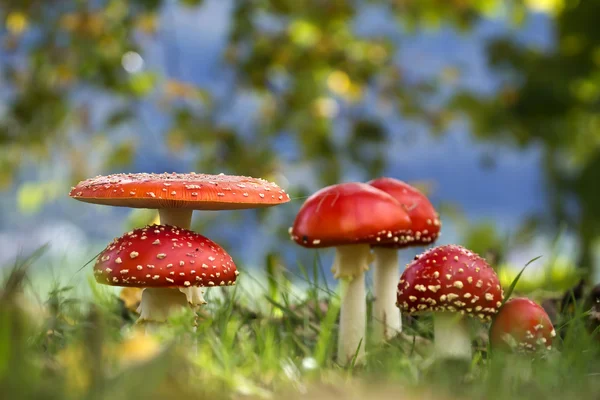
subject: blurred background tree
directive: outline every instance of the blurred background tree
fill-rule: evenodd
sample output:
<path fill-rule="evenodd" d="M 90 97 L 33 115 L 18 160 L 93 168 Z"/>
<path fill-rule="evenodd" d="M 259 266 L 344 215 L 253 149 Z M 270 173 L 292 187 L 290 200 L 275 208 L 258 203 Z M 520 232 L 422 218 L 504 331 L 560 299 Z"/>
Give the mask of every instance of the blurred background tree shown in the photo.
<path fill-rule="evenodd" d="M 139 138 L 152 129 L 164 131 L 165 147 L 172 153 L 192 152 L 197 171 L 273 177 L 280 167 L 279 142 L 286 141 L 296 163 L 309 166 L 323 185 L 338 182 L 347 168 L 361 169 L 366 179 L 382 173 L 388 163 L 384 150 L 393 141 L 406 136 L 373 112 L 373 107 L 385 108 L 404 119 L 424 124 L 431 135 L 443 135 L 452 121 L 467 117 L 478 139 L 515 147 L 538 143 L 543 146 L 545 172 L 548 177 L 552 214 L 537 216 L 536 221 L 557 227 L 557 221 L 566 221 L 577 233 L 582 243 L 581 267 L 591 267 L 591 246 L 600 232 L 600 214 L 595 207 L 597 171 L 600 167 L 600 120 L 597 113 L 600 90 L 600 28 L 595 20 L 600 13 L 600 2 L 593 0 L 451 0 L 330 1 L 322 0 L 240 0 L 233 2 L 232 19 L 223 57 L 230 69 L 222 95 L 177 78 L 177 58 L 169 59 L 170 72 L 144 69 L 144 42 L 160 34 L 161 13 L 167 2 L 159 0 L 104 0 L 90 1 L 2 0 L 0 10 L 4 26 L 0 64 L 3 108 L 0 113 L 0 185 L 8 189 L 14 177 L 41 161 L 62 165 L 69 174 L 71 183 L 96 173 L 126 170 L 139 150 Z M 493 95 L 468 92 L 438 99 L 460 70 L 445 68 L 440 75 L 427 81 L 406 79 L 403 69 L 394 60 L 401 42 L 384 35 L 358 35 L 353 28 L 357 14 L 364 5 L 378 6 L 397 20 L 400 37 L 418 29 L 436 29 L 447 26 L 466 33 L 481 19 L 503 13 L 516 25 L 524 23 L 531 7 L 554 15 L 556 47 L 548 49 L 534 49 L 509 38 L 495 39 L 488 47 L 489 62 L 503 79 L 502 89 Z M 250 97 L 255 108 L 250 125 L 240 128 L 225 117 L 236 98 Z M 503 243 L 487 226 L 472 237 L 485 236 L 490 244 L 484 251 L 502 251 Z M 159 126 L 145 125 L 141 110 L 142 103 L 162 116 Z M 111 100 L 101 113 L 81 98 L 81 93 Z M 310 185 L 294 181 L 291 190 L 295 198 L 306 195 Z M 185 7 L 204 7 L 201 0 L 179 1 Z M 47 192 L 33 190 L 26 197 L 48 198 Z M 122 133 L 124 128 L 142 131 L 137 138 Z"/>

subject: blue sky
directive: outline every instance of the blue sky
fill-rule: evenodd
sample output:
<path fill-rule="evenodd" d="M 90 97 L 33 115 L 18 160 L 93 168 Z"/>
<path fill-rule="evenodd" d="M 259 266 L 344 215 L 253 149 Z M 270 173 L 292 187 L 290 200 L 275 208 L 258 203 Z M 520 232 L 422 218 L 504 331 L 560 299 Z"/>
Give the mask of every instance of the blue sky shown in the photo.
<path fill-rule="evenodd" d="M 423 180 L 436 182 L 432 203 L 451 202 L 459 206 L 471 220 L 493 219 L 505 231 L 515 230 L 519 221 L 528 214 L 541 211 L 545 206 L 544 181 L 540 167 L 540 149 L 534 146 L 518 151 L 472 141 L 467 123 L 454 124 L 447 135 L 435 139 L 426 134 L 425 128 L 395 116 L 382 115 L 400 136 L 388 146 L 390 164 L 386 174 L 408 181 Z M 486 40 L 499 35 L 509 35 L 531 46 L 546 50 L 552 46 L 552 24 L 544 15 L 534 15 L 524 27 L 516 31 L 501 20 L 485 21 L 468 35 L 461 35 L 448 28 L 435 32 L 420 32 L 415 35 L 403 34 L 385 13 L 369 8 L 359 15 L 356 30 L 365 35 L 384 33 L 400 42 L 400 50 L 396 56 L 397 62 L 404 67 L 408 79 L 417 81 L 436 74 L 446 65 L 461 67 L 462 73 L 454 84 L 440 92 L 440 100 L 459 87 L 484 93 L 492 93 L 500 82 L 487 67 L 484 51 Z M 27 252 L 46 241 L 51 241 L 53 256 L 58 269 L 62 263 L 77 262 L 92 256 L 94 250 L 101 250 L 108 240 L 122 233 L 122 220 L 127 210 L 83 204 L 64 197 L 47 205 L 40 215 L 31 216 L 14 213 L 16 201 L 14 191 L 0 197 L 0 211 L 4 217 L 0 223 L 0 263 L 8 262 L 20 252 Z M 161 17 L 161 31 L 158 38 L 143 42 L 145 67 L 182 81 L 191 82 L 208 89 L 218 98 L 228 95 L 231 75 L 220 57 L 227 35 L 231 1 L 206 0 L 200 9 L 191 10 L 169 5 Z M 191 170 L 192 153 L 170 154 L 161 142 L 166 120 L 150 104 L 142 103 L 140 109 L 144 118 L 143 124 L 123 129 L 115 134 L 136 137 L 141 145 L 135 163 L 130 170 L 152 172 Z M 249 228 L 228 234 L 245 238 L 231 253 L 246 260 L 249 265 L 260 263 L 272 226 L 257 226 L 258 234 Z M 222 119 L 244 126 L 251 126 L 255 105 L 250 95 L 235 98 Z M 285 160 L 279 181 L 311 181 L 311 168 Z M 83 100 L 94 99 L 96 112 L 101 113 L 114 104 L 114 100 L 83 91 L 77 95 Z M 58 167 L 47 166 L 24 176 L 28 179 L 59 176 L 65 172 Z M 440 244 L 460 240 L 451 224 L 446 224 Z M 495 159 L 495 169 L 480 169 L 481 156 L 492 154 Z M 413 131 L 416 139 L 409 145 L 399 137 Z M 278 144 L 285 153 L 293 154 L 290 144 L 284 140 Z M 207 236 L 224 234 L 222 226 L 206 232 Z M 350 168 L 344 180 L 361 179 Z M 312 257 L 312 252 L 299 250 L 299 254 L 305 259 Z M 270 221 L 279 221 L 283 214 L 275 211 Z M 285 207 L 299 208 L 302 201 L 294 201 Z M 381 110 L 374 108 L 372 113 L 381 114 Z M 526 251 L 523 260 L 531 255 Z"/>

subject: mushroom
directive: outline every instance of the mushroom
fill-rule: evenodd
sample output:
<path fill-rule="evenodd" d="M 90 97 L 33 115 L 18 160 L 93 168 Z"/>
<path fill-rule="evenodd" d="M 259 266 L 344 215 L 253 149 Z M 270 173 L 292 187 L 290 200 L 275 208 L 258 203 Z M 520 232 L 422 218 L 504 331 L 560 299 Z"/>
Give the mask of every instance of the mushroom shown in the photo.
<path fill-rule="evenodd" d="M 553 338 L 557 335 L 549 317 L 542 307 L 528 298 L 519 297 L 508 300 L 500 309 L 495 317 L 490 330 L 490 343 L 493 349 L 505 350 L 514 350 L 518 352 L 530 352 L 542 349 L 551 350 Z"/>
<path fill-rule="evenodd" d="M 220 174 L 216 175 L 190 173 L 188 174 L 168 173 L 160 174 L 138 173 L 134 174 L 117 174 L 92 178 L 81 182 L 71 189 L 70 197 L 83 202 L 124 207 L 158 209 L 161 224 L 176 226 L 185 229 L 190 229 L 193 210 L 230 210 L 269 207 L 288 202 L 290 196 L 277 185 L 264 179 Z M 192 306 L 205 303 L 200 288 L 193 286 L 189 288 L 182 288 Z"/>
<path fill-rule="evenodd" d="M 138 322 L 165 322 L 173 311 L 187 306 L 186 297 L 180 293 L 190 288 L 224 286 L 230 286 L 235 284 L 238 272 L 230 255 L 216 243 L 205 237 L 192 231 L 169 225 L 151 225 L 136 229 L 112 241 L 99 256 L 94 266 L 94 275 L 98 283 L 113 286 L 144 288 L 138 310 L 140 316 Z"/>
<path fill-rule="evenodd" d="M 374 257 L 374 271 L 373 275 L 374 287 L 373 317 L 374 321 L 374 341 L 379 342 L 391 339 L 402 331 L 402 325 L 401 312 L 394 306 L 396 295 L 396 287 L 400 274 L 398 266 L 398 250 L 403 248 L 431 244 L 438 238 L 441 227 L 439 215 L 425 195 L 415 188 L 404 182 L 393 178 L 382 177 L 367 183 L 391 195 L 404 207 L 412 222 L 409 230 L 402 236 L 372 245 Z"/>
<path fill-rule="evenodd" d="M 471 251 L 459 245 L 445 245 L 430 249 L 416 257 L 406 268 L 399 280 L 396 305 L 403 311 L 412 314 L 429 312 L 433 313 L 434 336 L 434 355 L 439 358 L 461 358 L 470 359 L 472 354 L 470 334 L 467 329 L 465 316 L 477 317 L 482 321 L 489 321 L 502 304 L 504 294 L 496 274 L 483 258 Z"/>
<path fill-rule="evenodd" d="M 301 207 L 290 230 L 291 239 L 303 247 L 314 248 L 336 247 L 332 271 L 336 279 L 340 279 L 341 294 L 340 329 L 338 341 L 338 361 L 344 365 L 357 354 L 357 361 L 361 360 L 364 353 L 364 342 L 360 345 L 365 336 L 366 316 L 366 300 L 364 273 L 371 261 L 370 244 L 386 239 L 393 239 L 410 226 L 410 220 L 397 201 L 388 194 L 364 183 L 344 183 L 326 187 L 311 195 Z"/>

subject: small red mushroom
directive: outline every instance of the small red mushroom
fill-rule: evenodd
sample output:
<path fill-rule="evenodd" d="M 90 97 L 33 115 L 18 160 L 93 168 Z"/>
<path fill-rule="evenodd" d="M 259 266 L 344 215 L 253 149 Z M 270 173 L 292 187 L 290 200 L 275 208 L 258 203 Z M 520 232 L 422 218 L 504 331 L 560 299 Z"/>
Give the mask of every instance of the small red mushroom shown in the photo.
<path fill-rule="evenodd" d="M 402 181 L 386 177 L 382 177 L 371 181 L 368 184 L 389 194 L 399 202 L 411 219 L 411 226 L 404 234 L 401 240 L 386 240 L 372 245 L 374 257 L 373 290 L 374 291 L 373 316 L 375 321 L 373 335 L 375 341 L 382 341 L 393 337 L 402 330 L 401 314 L 394 306 L 395 292 L 400 273 L 398 266 L 398 250 L 407 247 L 433 244 L 438 237 L 441 227 L 439 216 L 434 207 L 424 194 L 412 186 Z"/>
<path fill-rule="evenodd" d="M 556 335 L 555 330 L 549 317 L 545 311 L 541 306 L 529 299 L 520 297 L 508 300 L 500 309 L 495 317 L 490 330 L 490 343 L 492 348 L 504 350 L 531 351 L 542 349 L 551 349 L 553 340 Z"/>
<path fill-rule="evenodd" d="M 162 322 L 167 319 L 173 308 L 187 306 L 186 296 L 188 288 L 199 287 L 230 286 L 235 284 L 238 272 L 230 255 L 216 243 L 197 233 L 177 227 L 166 225 L 152 225 L 134 230 L 114 240 L 99 256 L 94 266 L 94 274 L 97 282 L 105 285 L 144 288 L 139 309 L 140 321 L 149 321 Z M 196 299 L 202 303 L 204 299 Z"/>
<path fill-rule="evenodd" d="M 464 324 L 463 316 L 476 317 L 483 321 L 490 321 L 502 304 L 504 294 L 496 274 L 483 258 L 471 251 L 459 245 L 445 245 L 430 249 L 415 258 L 406 268 L 399 281 L 396 305 L 404 312 L 414 314 L 432 312 L 435 338 L 435 351 L 438 356 L 449 357 L 470 358 L 472 353 L 470 336 Z"/>
<path fill-rule="evenodd" d="M 370 244 L 401 237 L 410 224 L 410 218 L 395 199 L 388 194 L 364 183 L 343 183 L 324 188 L 310 196 L 300 208 L 290 232 L 292 240 L 302 246 L 312 248 L 335 247 L 335 257 L 332 270 L 336 279 L 341 279 L 342 293 L 342 302 L 340 316 L 340 332 L 338 342 L 338 361 L 343 365 L 353 358 L 361 341 L 365 338 L 366 322 L 366 296 L 364 274 L 371 260 Z M 364 346 L 360 347 L 357 360 L 362 358 Z"/>

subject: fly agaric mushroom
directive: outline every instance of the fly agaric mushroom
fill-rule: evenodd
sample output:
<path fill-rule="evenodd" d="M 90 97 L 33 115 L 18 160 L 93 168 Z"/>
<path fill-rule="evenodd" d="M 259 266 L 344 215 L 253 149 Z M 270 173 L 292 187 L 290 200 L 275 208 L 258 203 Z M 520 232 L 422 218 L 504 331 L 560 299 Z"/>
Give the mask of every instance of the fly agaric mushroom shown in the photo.
<path fill-rule="evenodd" d="M 136 229 L 114 240 L 99 256 L 94 267 L 94 274 L 97 282 L 104 285 L 144 288 L 138 310 L 140 316 L 138 321 L 164 322 L 174 310 L 187 306 L 186 297 L 180 293 L 192 287 L 230 286 L 235 284 L 238 272 L 230 255 L 216 243 L 197 233 L 178 227 L 167 225 L 152 225 Z"/>
<path fill-rule="evenodd" d="M 335 247 L 335 256 L 332 271 L 336 279 L 341 279 L 341 288 L 340 335 L 338 339 L 338 361 L 344 364 L 354 357 L 361 342 L 365 337 L 366 315 L 366 298 L 364 274 L 371 260 L 370 244 L 385 239 L 390 239 L 399 235 L 410 226 L 410 219 L 395 199 L 386 193 L 364 183 L 343 183 L 324 188 L 315 193 L 306 200 L 299 211 L 290 232 L 292 240 L 304 247 L 313 248 Z M 360 345 L 357 360 L 361 359 L 364 353 L 364 346 Z"/>
<path fill-rule="evenodd" d="M 432 312 L 434 328 L 434 351 L 439 358 L 470 358 L 472 353 L 470 337 L 464 316 L 478 317 L 481 321 L 489 321 L 501 305 L 504 295 L 497 276 L 493 269 L 477 254 L 459 245 L 445 245 L 430 249 L 415 258 L 406 268 L 399 281 L 396 304 L 401 310 L 410 314 Z"/>
<path fill-rule="evenodd" d="M 198 174 L 194 173 L 186 174 L 171 173 L 159 174 L 139 173 L 135 174 L 117 174 L 92 178 L 81 182 L 71 189 L 70 196 L 75 199 L 84 202 L 105 205 L 136 208 L 158 209 L 161 224 L 175 226 L 190 230 L 193 210 L 231 210 L 269 207 L 288 202 L 290 196 L 276 184 L 263 179 L 239 176 Z M 201 289 L 193 287 L 184 291 L 192 305 L 204 304 Z"/>
<path fill-rule="evenodd" d="M 374 271 L 373 275 L 374 287 L 373 317 L 375 321 L 374 328 L 374 340 L 379 342 L 390 339 L 402 331 L 402 323 L 401 314 L 395 306 L 396 287 L 400 274 L 398 266 L 398 250 L 402 248 L 432 244 L 438 238 L 441 226 L 438 214 L 426 196 L 418 190 L 405 182 L 393 178 L 382 177 L 367 183 L 389 194 L 397 200 L 407 212 L 411 220 L 411 226 L 405 234 L 393 240 L 386 240 L 372 245 L 374 257 Z"/>
<path fill-rule="evenodd" d="M 551 349 L 553 338 L 557 335 L 550 319 L 545 310 L 538 304 L 527 298 L 514 298 L 507 301 L 500 309 L 498 313 L 495 317 L 490 330 L 490 343 L 493 348 L 505 350 L 528 351 L 532 351 L 540 349 Z"/>

